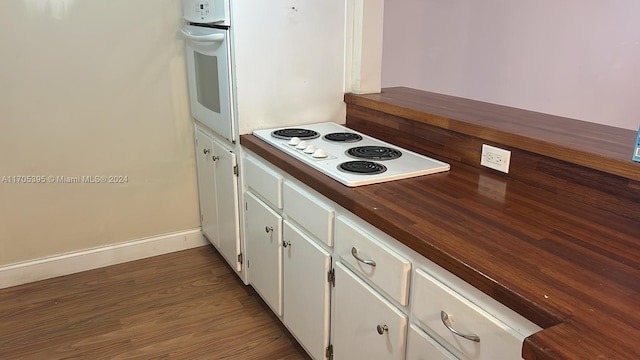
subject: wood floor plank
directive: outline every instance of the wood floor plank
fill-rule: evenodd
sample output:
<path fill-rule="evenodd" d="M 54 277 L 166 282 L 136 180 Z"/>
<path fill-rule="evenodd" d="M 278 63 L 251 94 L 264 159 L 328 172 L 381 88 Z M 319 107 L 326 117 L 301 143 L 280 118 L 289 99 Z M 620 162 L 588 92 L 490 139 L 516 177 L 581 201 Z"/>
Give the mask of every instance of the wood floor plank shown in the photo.
<path fill-rule="evenodd" d="M 241 282 L 212 247 L 207 246 L 0 290 L 0 358 L 5 359 L 274 359 L 310 359 L 307 355 L 254 291 Z"/>

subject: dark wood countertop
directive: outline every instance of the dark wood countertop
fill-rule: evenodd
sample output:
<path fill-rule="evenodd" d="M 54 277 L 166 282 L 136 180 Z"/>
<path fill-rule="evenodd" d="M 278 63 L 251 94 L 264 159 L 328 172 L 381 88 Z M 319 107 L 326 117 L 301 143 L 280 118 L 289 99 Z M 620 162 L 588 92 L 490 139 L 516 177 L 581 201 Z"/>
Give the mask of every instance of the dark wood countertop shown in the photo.
<path fill-rule="evenodd" d="M 451 158 L 440 158 L 451 163 L 451 172 L 353 188 L 346 187 L 251 135 L 243 135 L 240 140 L 243 147 L 257 154 L 338 204 L 537 324 L 545 329 L 525 339 L 522 356 L 527 359 L 640 359 L 640 207 L 623 205 L 626 211 L 613 212 L 596 201 L 593 206 L 583 199 L 560 195 L 557 191 L 503 176 L 491 170 L 473 166 Z M 385 117 L 382 121 L 395 126 L 394 120 Z M 617 194 L 606 194 L 601 196 L 615 198 Z"/>

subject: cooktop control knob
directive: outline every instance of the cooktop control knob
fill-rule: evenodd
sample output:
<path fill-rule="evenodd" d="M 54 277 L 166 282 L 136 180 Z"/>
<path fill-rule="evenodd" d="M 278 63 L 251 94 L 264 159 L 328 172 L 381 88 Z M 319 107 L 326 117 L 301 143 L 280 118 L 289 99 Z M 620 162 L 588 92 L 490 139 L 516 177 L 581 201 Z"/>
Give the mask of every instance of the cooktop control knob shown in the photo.
<path fill-rule="evenodd" d="M 318 149 L 313 152 L 312 157 L 317 158 L 326 158 L 327 156 L 327 154 L 325 150 L 321 149 Z"/>
<path fill-rule="evenodd" d="M 303 140 L 304 141 L 300 141 L 295 147 L 297 149 L 301 150 L 305 149 L 308 145 L 308 143 L 307 142 Z"/>
<path fill-rule="evenodd" d="M 293 137 L 289 140 L 288 144 L 292 146 L 295 146 L 299 144 L 300 140 L 301 139 L 297 137 Z"/>
<path fill-rule="evenodd" d="M 317 149 L 317 148 L 314 144 L 307 146 L 303 151 L 304 153 L 309 154 L 313 154 Z"/>

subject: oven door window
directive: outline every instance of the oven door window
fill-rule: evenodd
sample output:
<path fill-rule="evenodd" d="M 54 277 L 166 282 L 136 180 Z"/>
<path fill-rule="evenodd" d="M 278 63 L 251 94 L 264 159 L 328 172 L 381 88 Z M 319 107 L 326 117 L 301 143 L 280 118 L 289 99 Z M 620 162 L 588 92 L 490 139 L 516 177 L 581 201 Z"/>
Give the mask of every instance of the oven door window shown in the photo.
<path fill-rule="evenodd" d="M 211 56 L 196 52 L 194 53 L 195 67 L 195 76 L 197 100 L 201 105 L 214 112 L 219 113 L 221 108 L 220 87 L 218 69 L 218 60 L 217 56 Z"/>

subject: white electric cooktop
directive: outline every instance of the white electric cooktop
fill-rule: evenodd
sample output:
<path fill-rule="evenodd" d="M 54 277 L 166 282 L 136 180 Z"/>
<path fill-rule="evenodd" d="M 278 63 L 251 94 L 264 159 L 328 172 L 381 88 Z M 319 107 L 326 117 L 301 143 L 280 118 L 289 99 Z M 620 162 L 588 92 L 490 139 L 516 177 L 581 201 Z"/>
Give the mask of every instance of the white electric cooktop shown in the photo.
<path fill-rule="evenodd" d="M 448 171 L 451 168 L 449 164 L 419 154 L 382 141 L 332 122 L 302 125 L 293 127 L 256 130 L 252 133 L 259 138 L 332 178 L 347 186 L 352 187 L 408 178 Z"/>

